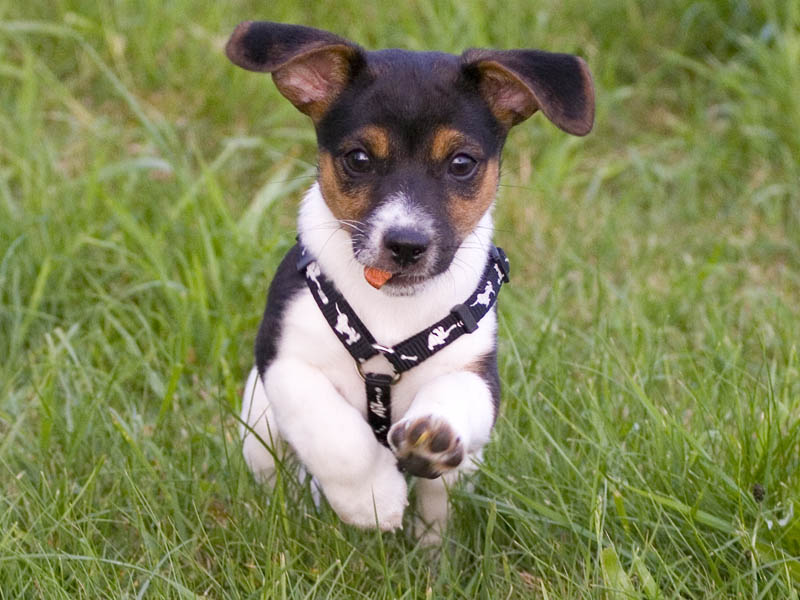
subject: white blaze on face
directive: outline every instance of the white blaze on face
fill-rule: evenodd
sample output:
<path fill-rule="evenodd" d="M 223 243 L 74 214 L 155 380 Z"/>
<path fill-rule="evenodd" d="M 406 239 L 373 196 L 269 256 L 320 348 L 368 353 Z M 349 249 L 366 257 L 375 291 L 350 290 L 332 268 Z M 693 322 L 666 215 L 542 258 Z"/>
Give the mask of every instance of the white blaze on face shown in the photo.
<path fill-rule="evenodd" d="M 419 206 L 413 204 L 405 193 L 399 192 L 389 196 L 386 200 L 368 219 L 367 243 L 361 258 L 365 262 L 376 260 L 382 252 L 384 236 L 390 228 L 402 228 L 413 229 L 432 238 L 434 234 L 433 219 Z"/>

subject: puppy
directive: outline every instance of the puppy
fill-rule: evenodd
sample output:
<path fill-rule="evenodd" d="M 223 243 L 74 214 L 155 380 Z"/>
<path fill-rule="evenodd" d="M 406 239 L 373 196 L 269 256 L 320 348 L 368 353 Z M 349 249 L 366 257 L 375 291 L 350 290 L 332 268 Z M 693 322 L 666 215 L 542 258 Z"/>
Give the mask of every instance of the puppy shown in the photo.
<path fill-rule="evenodd" d="M 332 33 L 306 27 L 265 22 L 244 22 L 234 30 L 225 51 L 234 64 L 252 71 L 269 72 L 280 93 L 314 122 L 318 141 L 318 179 L 304 197 L 298 217 L 298 244 L 285 256 L 271 284 L 255 347 L 255 366 L 246 384 L 241 415 L 244 459 L 259 480 L 269 481 L 273 474 L 275 453 L 285 439 L 343 522 L 361 527 L 400 528 L 407 501 L 407 475 L 418 476 L 415 533 L 428 543 L 438 540 L 448 518 L 447 487 L 460 473 L 474 469 L 496 419 L 500 394 L 496 357 L 496 296 L 508 273 L 507 261 L 492 244 L 492 210 L 498 185 L 501 151 L 509 129 L 540 110 L 553 124 L 573 135 L 587 135 L 594 121 L 594 84 L 583 59 L 535 50 L 468 50 L 461 55 L 397 50 L 368 51 Z"/>

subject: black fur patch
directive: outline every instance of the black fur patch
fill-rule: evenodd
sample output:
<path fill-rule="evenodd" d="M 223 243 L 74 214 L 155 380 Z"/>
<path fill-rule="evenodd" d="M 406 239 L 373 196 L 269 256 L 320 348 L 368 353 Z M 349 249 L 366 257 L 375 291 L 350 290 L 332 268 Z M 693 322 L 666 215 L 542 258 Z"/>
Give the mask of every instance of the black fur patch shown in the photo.
<path fill-rule="evenodd" d="M 247 21 L 238 25 L 226 46 L 226 54 L 232 62 L 245 69 L 263 72 L 271 72 L 279 68 L 297 56 L 310 50 L 328 45 L 345 45 L 356 49 L 356 45 L 330 32 L 303 26 L 257 21 Z"/>
<path fill-rule="evenodd" d="M 275 357 L 285 311 L 288 304 L 297 294 L 306 288 L 305 280 L 297 271 L 296 266 L 300 251 L 297 246 L 293 246 L 281 262 L 270 285 L 266 306 L 256 339 L 255 349 L 256 366 L 261 377 Z"/>

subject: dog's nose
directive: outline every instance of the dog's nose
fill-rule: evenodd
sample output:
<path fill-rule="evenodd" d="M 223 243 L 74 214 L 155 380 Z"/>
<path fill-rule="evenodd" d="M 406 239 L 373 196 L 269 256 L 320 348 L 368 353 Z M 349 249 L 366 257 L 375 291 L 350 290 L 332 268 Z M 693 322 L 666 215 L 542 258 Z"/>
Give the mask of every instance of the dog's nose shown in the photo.
<path fill-rule="evenodd" d="M 403 228 L 394 228 L 387 231 L 384 236 L 384 246 L 391 254 L 393 261 L 401 267 L 405 267 L 415 263 L 420 259 L 427 249 L 430 243 L 429 236 L 413 229 Z"/>

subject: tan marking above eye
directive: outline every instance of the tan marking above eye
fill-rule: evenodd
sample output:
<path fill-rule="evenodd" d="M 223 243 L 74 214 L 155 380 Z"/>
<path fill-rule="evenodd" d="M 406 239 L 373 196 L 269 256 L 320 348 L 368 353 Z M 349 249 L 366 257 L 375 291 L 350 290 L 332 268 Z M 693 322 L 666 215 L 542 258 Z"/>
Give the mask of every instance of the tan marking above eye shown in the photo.
<path fill-rule="evenodd" d="M 390 139 L 388 130 L 381 127 L 371 125 L 358 129 L 353 136 L 353 140 L 364 141 L 370 154 L 375 157 L 382 160 L 388 158 L 390 147 Z"/>
<path fill-rule="evenodd" d="M 477 175 L 475 185 L 471 187 L 471 193 L 449 194 L 448 203 L 448 212 L 454 228 L 463 239 L 472 231 L 492 204 L 496 195 L 499 176 L 499 163 L 498 158 L 494 157 L 485 162 L 484 166 Z"/>
<path fill-rule="evenodd" d="M 435 163 L 439 163 L 447 159 L 450 154 L 457 149 L 464 146 L 467 142 L 466 136 L 458 130 L 447 127 L 439 127 L 434 132 L 431 144 L 430 151 L 431 158 Z"/>
<path fill-rule="evenodd" d="M 367 188 L 359 187 L 346 192 L 340 183 L 340 177 L 333 158 L 329 152 L 319 151 L 319 180 L 323 198 L 333 214 L 337 219 L 350 220 L 360 220 L 368 207 L 369 201 Z"/>

